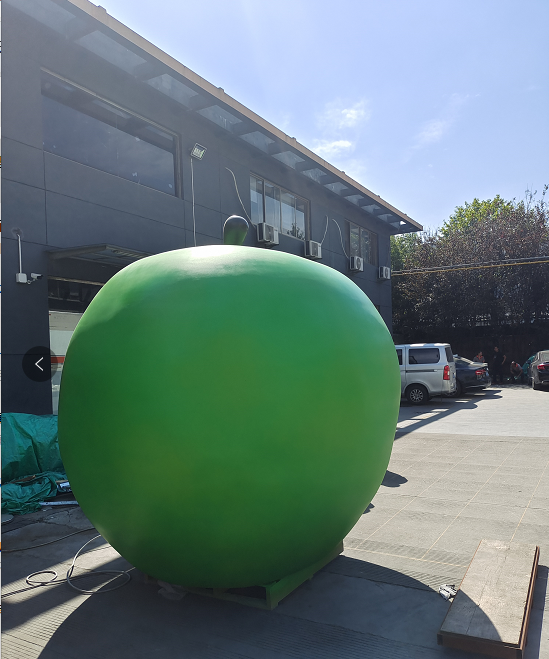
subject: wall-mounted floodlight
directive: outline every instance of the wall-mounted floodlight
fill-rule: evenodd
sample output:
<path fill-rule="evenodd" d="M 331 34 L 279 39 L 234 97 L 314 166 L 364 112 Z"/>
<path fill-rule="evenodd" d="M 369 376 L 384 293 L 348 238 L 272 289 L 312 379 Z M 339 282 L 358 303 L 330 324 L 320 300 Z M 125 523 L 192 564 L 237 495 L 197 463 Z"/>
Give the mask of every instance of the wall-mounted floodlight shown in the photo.
<path fill-rule="evenodd" d="M 196 143 L 192 149 L 190 155 L 194 158 L 201 160 L 203 157 L 207 149 L 197 143 Z"/>

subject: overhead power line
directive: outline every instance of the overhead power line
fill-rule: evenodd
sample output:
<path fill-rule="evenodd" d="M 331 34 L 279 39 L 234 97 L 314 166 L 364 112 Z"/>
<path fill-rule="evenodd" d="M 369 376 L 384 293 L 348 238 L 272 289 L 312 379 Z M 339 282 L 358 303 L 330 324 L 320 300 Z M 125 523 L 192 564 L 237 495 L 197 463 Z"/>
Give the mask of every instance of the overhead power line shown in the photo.
<path fill-rule="evenodd" d="M 438 266 L 427 268 L 420 268 L 407 270 L 395 271 L 391 273 L 391 277 L 406 275 L 428 273 L 447 272 L 465 270 L 504 267 L 526 265 L 531 265 L 543 263 L 549 263 L 549 256 L 542 256 L 538 257 L 529 257 L 526 259 L 509 259 L 480 263 L 459 264 L 447 266 Z"/>

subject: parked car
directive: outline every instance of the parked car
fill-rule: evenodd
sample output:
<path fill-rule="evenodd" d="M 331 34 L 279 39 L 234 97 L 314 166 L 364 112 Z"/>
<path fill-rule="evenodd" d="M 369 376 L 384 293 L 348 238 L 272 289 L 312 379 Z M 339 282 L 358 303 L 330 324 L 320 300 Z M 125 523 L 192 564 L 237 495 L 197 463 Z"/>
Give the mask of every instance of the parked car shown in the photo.
<path fill-rule="evenodd" d="M 426 403 L 432 396 L 453 394 L 456 387 L 456 371 L 451 346 L 445 343 L 427 343 L 425 344 L 408 344 L 395 346 L 400 366 L 401 380 L 401 394 L 412 404 L 417 405 Z"/>
<path fill-rule="evenodd" d="M 529 365 L 528 372 L 529 380 L 533 389 L 536 390 L 541 389 L 542 385 L 549 385 L 549 350 L 545 350 L 537 353 L 534 359 Z"/>
<path fill-rule="evenodd" d="M 475 362 L 458 355 L 454 355 L 454 361 L 456 369 L 456 390 L 454 395 L 459 396 L 467 390 L 475 388 L 485 388 L 491 385 L 491 378 L 489 372 L 487 363 Z"/>
<path fill-rule="evenodd" d="M 523 374 L 526 381 L 529 385 L 531 384 L 530 379 L 530 365 L 534 360 L 536 356 L 536 354 L 534 354 L 525 361 L 523 365 Z"/>

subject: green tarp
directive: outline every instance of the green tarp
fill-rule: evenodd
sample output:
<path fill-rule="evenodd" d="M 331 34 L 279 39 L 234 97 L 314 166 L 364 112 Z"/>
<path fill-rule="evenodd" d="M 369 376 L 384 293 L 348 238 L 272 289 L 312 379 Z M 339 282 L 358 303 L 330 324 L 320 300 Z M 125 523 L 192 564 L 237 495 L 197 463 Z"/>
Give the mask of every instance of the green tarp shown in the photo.
<path fill-rule="evenodd" d="M 40 509 L 39 502 L 53 497 L 57 494 L 56 480 L 66 478 L 59 450 L 57 432 L 57 416 L 51 415 L 39 416 L 15 413 L 3 413 L 2 421 L 2 511 L 14 514 L 23 514 Z"/>

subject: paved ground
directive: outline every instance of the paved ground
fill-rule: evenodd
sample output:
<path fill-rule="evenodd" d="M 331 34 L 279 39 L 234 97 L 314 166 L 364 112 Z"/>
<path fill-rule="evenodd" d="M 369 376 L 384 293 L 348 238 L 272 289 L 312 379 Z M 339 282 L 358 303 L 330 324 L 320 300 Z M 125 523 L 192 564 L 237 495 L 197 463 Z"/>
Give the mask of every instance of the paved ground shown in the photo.
<path fill-rule="evenodd" d="M 383 484 L 371 505 L 345 540 L 345 553 L 284 600 L 275 611 L 267 612 L 189 594 L 183 597 L 151 583 L 134 570 L 132 582 L 118 590 L 89 597 L 70 590 L 66 584 L 26 590 L 25 576 L 36 570 L 53 569 L 63 576 L 78 548 L 95 534 L 90 530 L 54 544 L 21 553 L 6 553 L 3 562 L 3 658 L 8 659 L 59 659 L 180 657 L 202 659 L 359 659 L 440 659 L 472 659 L 477 656 L 437 647 L 436 634 L 449 606 L 435 591 L 441 583 L 459 583 L 482 537 L 540 544 L 541 558 L 525 659 L 549 658 L 549 623 L 545 614 L 549 557 L 549 392 L 508 386 L 457 399 L 436 399 L 418 409 L 402 405 L 391 463 Z M 79 509 L 54 513 L 34 513 L 3 527 L 3 549 L 40 543 L 89 526 Z M 79 561 L 82 566 L 124 570 L 131 567 L 105 543 Z"/>

